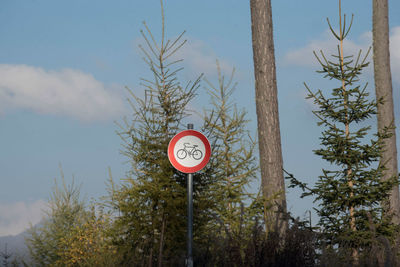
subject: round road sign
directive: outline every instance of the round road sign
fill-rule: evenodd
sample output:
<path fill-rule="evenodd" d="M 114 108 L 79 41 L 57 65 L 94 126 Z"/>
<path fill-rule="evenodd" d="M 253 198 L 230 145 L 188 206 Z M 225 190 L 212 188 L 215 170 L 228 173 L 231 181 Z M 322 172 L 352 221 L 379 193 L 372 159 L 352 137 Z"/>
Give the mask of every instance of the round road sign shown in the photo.
<path fill-rule="evenodd" d="M 168 146 L 168 156 L 169 160 L 174 167 L 178 170 L 185 173 L 194 173 L 200 170 L 208 163 L 211 153 L 211 147 L 209 142 L 207 138 L 201 133 L 197 131 L 193 130 L 186 130 L 179 133 L 172 138 Z"/>

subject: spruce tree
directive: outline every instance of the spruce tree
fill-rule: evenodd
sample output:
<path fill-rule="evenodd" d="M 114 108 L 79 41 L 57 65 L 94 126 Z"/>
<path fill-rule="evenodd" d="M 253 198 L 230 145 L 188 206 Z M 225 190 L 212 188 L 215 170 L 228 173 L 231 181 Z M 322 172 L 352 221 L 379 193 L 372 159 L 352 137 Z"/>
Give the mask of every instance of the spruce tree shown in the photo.
<path fill-rule="evenodd" d="M 183 129 L 183 120 L 188 114 L 188 103 L 194 98 L 201 77 L 184 85 L 180 83 L 178 75 L 182 69 L 179 65 L 180 60 L 174 60 L 174 54 L 187 42 L 182 39 L 183 33 L 175 39 L 170 40 L 165 37 L 164 24 L 164 14 L 162 9 L 162 24 L 161 39 L 158 43 L 148 27 L 144 22 L 145 31 L 141 31 L 145 45 L 140 47 L 152 75 L 150 79 L 143 79 L 144 97 L 141 98 L 132 93 L 130 102 L 133 110 L 133 117 L 131 121 L 125 120 L 121 127 L 120 135 L 125 144 L 123 151 L 131 164 L 131 170 L 124 182 L 118 187 L 112 190 L 111 203 L 117 214 L 115 222 L 115 233 L 114 240 L 124 258 L 120 265 L 140 265 L 155 266 L 182 264 L 186 251 L 186 175 L 174 169 L 167 158 L 167 149 L 169 142 L 176 133 Z"/>
<path fill-rule="evenodd" d="M 310 188 L 296 180 L 292 177 L 292 186 L 297 185 L 308 190 L 302 196 L 313 195 L 318 204 L 317 213 L 319 217 L 318 225 L 321 232 L 323 241 L 332 249 L 345 249 L 356 264 L 361 254 L 372 247 L 378 236 L 382 236 L 391 239 L 396 228 L 383 214 L 381 202 L 387 199 L 393 186 L 398 183 L 398 177 L 392 177 L 387 180 L 381 180 L 386 169 L 383 163 L 379 161 L 383 151 L 384 140 L 390 136 L 387 128 L 377 133 L 371 138 L 371 126 L 366 126 L 366 121 L 376 115 L 377 102 L 371 99 L 367 90 L 367 84 L 362 84 L 360 80 L 361 73 L 368 65 L 367 59 L 369 51 L 363 55 L 361 50 L 356 56 L 344 54 L 343 42 L 349 33 L 353 20 L 352 16 L 350 26 L 346 28 L 346 16 L 342 19 L 339 0 L 339 32 L 335 32 L 328 20 L 331 32 L 338 41 L 338 47 L 337 54 L 328 59 L 322 51 L 318 54 L 314 53 L 322 68 L 319 72 L 327 78 L 336 82 L 337 86 L 329 91 L 318 90 L 314 92 L 305 84 L 309 93 L 308 98 L 312 100 L 318 109 L 313 112 L 319 120 L 318 125 L 324 128 L 320 140 L 321 147 L 313 152 L 331 165 L 331 169 L 323 169 L 314 187 Z"/>

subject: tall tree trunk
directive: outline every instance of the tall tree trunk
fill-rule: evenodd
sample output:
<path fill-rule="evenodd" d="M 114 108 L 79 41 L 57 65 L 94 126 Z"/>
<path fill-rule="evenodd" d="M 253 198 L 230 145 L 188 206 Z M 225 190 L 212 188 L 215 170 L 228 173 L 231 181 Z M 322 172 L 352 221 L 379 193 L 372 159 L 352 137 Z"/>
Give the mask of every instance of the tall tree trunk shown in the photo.
<path fill-rule="evenodd" d="M 253 57 L 254 63 L 255 87 L 256 105 L 258 128 L 258 133 L 261 173 L 262 178 L 261 182 L 263 194 L 265 201 L 271 201 L 272 208 L 267 210 L 265 215 L 267 230 L 276 232 L 283 236 L 287 227 L 286 212 L 286 203 L 281 144 L 278 108 L 276 74 L 273 36 L 272 13 L 270 0 L 250 0 L 252 31 Z"/>
<path fill-rule="evenodd" d="M 386 127 L 393 126 L 395 125 L 393 101 L 392 90 L 392 83 L 390 65 L 389 40 L 388 11 L 388 0 L 373 0 L 373 51 L 374 71 L 376 98 L 379 99 L 383 98 L 384 104 L 378 104 L 378 130 L 382 131 Z M 386 173 L 383 179 L 388 179 L 394 175 L 398 175 L 397 156 L 396 137 L 394 129 L 390 131 L 393 133 L 392 137 L 385 140 L 385 150 L 382 156 L 381 160 L 385 165 L 387 169 Z M 400 222 L 400 207 L 399 186 L 394 186 L 389 199 L 385 204 L 385 208 L 393 215 L 392 221 L 398 225 Z"/>

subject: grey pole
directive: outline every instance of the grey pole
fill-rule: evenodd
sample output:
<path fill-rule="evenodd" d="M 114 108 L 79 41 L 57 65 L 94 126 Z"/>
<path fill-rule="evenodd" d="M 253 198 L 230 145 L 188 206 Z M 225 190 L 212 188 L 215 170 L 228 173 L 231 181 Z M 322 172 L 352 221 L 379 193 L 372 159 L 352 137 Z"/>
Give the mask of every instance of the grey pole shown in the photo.
<path fill-rule="evenodd" d="M 189 267 L 193 267 L 192 247 L 193 239 L 193 173 L 189 173 L 187 177 L 188 179 L 187 184 L 188 204 L 188 224 L 187 233 L 188 237 L 187 244 L 187 254 L 188 252 L 187 259 L 187 266 Z M 187 127 L 189 129 L 193 129 L 193 124 L 188 124 Z"/>

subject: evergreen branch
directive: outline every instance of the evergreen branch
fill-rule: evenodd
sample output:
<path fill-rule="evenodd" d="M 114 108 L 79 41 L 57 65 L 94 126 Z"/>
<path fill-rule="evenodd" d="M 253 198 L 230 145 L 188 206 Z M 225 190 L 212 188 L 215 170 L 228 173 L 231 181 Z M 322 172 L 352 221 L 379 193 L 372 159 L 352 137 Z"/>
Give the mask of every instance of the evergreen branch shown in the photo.
<path fill-rule="evenodd" d="M 158 53 L 154 53 L 156 57 L 160 52 L 161 54 L 161 50 L 158 45 L 152 33 L 144 20 L 142 23 L 147 31 L 150 37 L 153 42 L 153 45 L 151 45 L 146 36 L 143 32 L 144 31 L 141 31 L 143 36 L 146 40 L 150 49 L 152 49 L 153 52 L 153 46 L 157 49 Z"/>
<path fill-rule="evenodd" d="M 351 20 L 350 25 L 346 32 L 344 31 L 342 31 L 346 33 L 343 35 L 343 39 L 346 38 L 350 31 L 353 23 L 354 15 L 353 13 L 352 16 Z M 344 27 L 343 29 L 345 29 Z"/>
<path fill-rule="evenodd" d="M 177 73 L 184 69 L 182 66 L 181 68 L 179 68 L 170 73 L 171 74 L 165 75 L 164 79 L 165 77 L 166 81 L 168 79 L 171 77 L 177 76 L 176 75 Z M 181 61 L 183 60 L 179 60 L 177 61 L 176 61 L 170 64 L 176 63 Z M 175 78 L 172 80 L 176 80 L 176 78 Z"/>
<path fill-rule="evenodd" d="M 288 186 L 291 188 L 299 187 L 303 192 L 308 191 L 310 195 L 315 193 L 315 190 L 311 188 L 306 184 L 308 183 L 303 183 L 298 180 L 298 179 L 294 177 L 294 175 L 288 172 L 284 169 L 283 170 L 286 175 L 288 175 L 284 178 L 289 179 L 291 184 Z"/>
<path fill-rule="evenodd" d="M 369 64 L 364 62 L 366 61 L 369 54 L 372 48 L 371 46 L 370 46 L 366 54 L 365 55 L 364 59 L 362 61 L 362 65 L 367 64 Z"/>
<path fill-rule="evenodd" d="M 139 83 L 143 86 L 144 86 L 150 90 L 152 90 L 152 87 L 151 86 L 157 87 L 157 84 L 154 82 L 144 78 L 140 78 L 141 81 L 146 82 L 144 83 Z M 145 83 L 147 83 L 151 85 L 146 85 Z"/>
<path fill-rule="evenodd" d="M 357 68 L 359 60 L 362 52 L 361 48 L 358 53 L 357 58 L 354 65 L 354 69 L 357 70 L 358 70 L 358 66 Z"/>
<path fill-rule="evenodd" d="M 146 57 L 147 58 L 143 58 L 147 65 L 151 66 L 155 64 L 154 63 L 151 56 L 148 53 L 143 47 L 142 45 L 139 45 L 140 50 L 143 52 Z M 154 54 L 155 52 L 151 50 Z M 155 56 L 157 56 L 156 53 Z"/>
<path fill-rule="evenodd" d="M 323 63 L 322 62 L 318 56 L 314 50 L 313 53 L 322 67 L 325 69 L 326 68 L 329 66 L 329 63 L 324 55 L 323 51 L 321 49 L 320 52 L 322 56 L 325 61 L 325 64 Z"/>
<path fill-rule="evenodd" d="M 149 61 L 146 57 L 142 57 L 142 59 L 146 64 L 147 65 L 150 67 L 154 64 L 150 59 Z"/>
<path fill-rule="evenodd" d="M 172 65 L 177 63 L 185 61 L 182 59 L 178 59 L 180 60 L 176 60 L 169 63 L 164 66 L 167 67 L 168 67 Z M 182 68 L 184 67 L 180 68 L 180 69 L 184 69 Z"/>
<path fill-rule="evenodd" d="M 330 23 L 329 18 L 326 18 L 329 28 L 332 33 L 336 38 L 336 39 L 340 41 L 341 40 L 341 36 L 340 38 L 333 29 L 333 28 Z"/>
<path fill-rule="evenodd" d="M 358 64 L 361 54 L 362 51 L 360 49 L 359 52 L 353 68 L 352 67 L 352 71 L 350 75 L 350 80 L 346 83 L 348 84 L 352 84 L 354 81 L 355 78 L 357 81 L 357 76 L 359 72 L 359 67 L 358 67 L 359 65 Z"/>
<path fill-rule="evenodd" d="M 187 31 L 183 31 L 174 41 L 166 50 L 165 52 L 170 54 L 168 54 L 168 55 L 164 57 L 164 61 L 165 60 L 175 53 L 178 50 L 188 41 L 186 40 L 184 40 L 179 44 L 178 45 L 177 44 L 181 39 L 186 32 Z M 173 51 L 171 52 L 169 53 L 169 51 L 171 49 L 173 49 Z M 177 47 L 174 48 L 175 45 L 177 45 Z"/>
<path fill-rule="evenodd" d="M 144 38 L 147 45 L 151 52 L 152 52 L 155 58 L 156 56 L 157 58 L 158 54 L 154 49 L 147 37 L 143 31 L 142 29 L 140 32 L 143 37 Z M 152 57 L 148 56 L 147 52 L 144 54 L 150 58 Z M 157 47 L 158 53 L 159 51 Z M 148 31 L 150 30 L 148 29 L 147 29 Z M 142 50 L 144 50 L 143 48 Z"/>
<path fill-rule="evenodd" d="M 186 32 L 187 31 L 183 31 L 170 45 L 169 48 L 167 45 L 166 48 L 166 52 L 177 44 L 177 43 L 182 37 Z"/>
<path fill-rule="evenodd" d="M 187 41 L 188 40 L 185 40 L 177 46 L 172 52 L 164 57 L 164 59 L 167 59 L 171 56 L 176 53 L 177 50 L 181 49 Z"/>
<path fill-rule="evenodd" d="M 166 46 L 162 46 L 164 47 L 163 54 L 167 53 L 167 49 L 171 41 L 171 40 L 168 39 L 165 45 Z"/>

